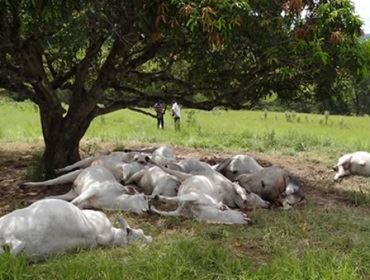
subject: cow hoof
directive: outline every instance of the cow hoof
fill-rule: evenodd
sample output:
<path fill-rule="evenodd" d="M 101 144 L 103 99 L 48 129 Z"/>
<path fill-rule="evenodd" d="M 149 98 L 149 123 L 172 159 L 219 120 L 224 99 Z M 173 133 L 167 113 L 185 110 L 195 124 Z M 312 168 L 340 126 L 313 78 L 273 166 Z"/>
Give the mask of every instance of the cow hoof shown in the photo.
<path fill-rule="evenodd" d="M 254 223 L 247 215 L 243 213 L 243 219 L 246 223 L 247 224 L 254 224 Z"/>

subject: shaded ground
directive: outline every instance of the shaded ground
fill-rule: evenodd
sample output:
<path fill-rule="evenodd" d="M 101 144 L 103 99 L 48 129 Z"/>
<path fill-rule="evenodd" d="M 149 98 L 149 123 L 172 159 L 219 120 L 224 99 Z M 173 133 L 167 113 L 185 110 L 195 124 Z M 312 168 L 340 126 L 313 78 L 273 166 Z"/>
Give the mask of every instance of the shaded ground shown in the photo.
<path fill-rule="evenodd" d="M 262 166 L 277 165 L 282 166 L 290 171 L 300 179 L 304 183 L 307 201 L 317 204 L 325 209 L 329 209 L 338 205 L 342 205 L 355 206 L 353 201 L 349 199 L 348 191 L 368 191 L 370 187 L 366 179 L 359 177 L 352 177 L 343 181 L 339 184 L 333 182 L 334 172 L 326 165 L 318 160 L 309 160 L 297 157 L 256 153 L 247 153 L 256 159 Z M 66 192 L 70 186 L 59 186 L 50 188 L 46 187 L 29 188 L 25 191 L 19 187 L 20 183 L 24 182 L 27 171 L 33 163 L 33 154 L 37 151 L 41 151 L 42 147 L 40 144 L 33 144 L 21 143 L 11 144 L 6 143 L 0 145 L 0 215 L 29 204 L 29 202 L 50 195 L 60 194 Z M 233 154 L 221 152 L 214 152 L 192 149 L 180 148 L 175 150 L 179 158 L 187 158 L 194 157 L 212 163 L 216 163 Z M 107 143 L 103 148 L 108 149 L 113 149 Z"/>

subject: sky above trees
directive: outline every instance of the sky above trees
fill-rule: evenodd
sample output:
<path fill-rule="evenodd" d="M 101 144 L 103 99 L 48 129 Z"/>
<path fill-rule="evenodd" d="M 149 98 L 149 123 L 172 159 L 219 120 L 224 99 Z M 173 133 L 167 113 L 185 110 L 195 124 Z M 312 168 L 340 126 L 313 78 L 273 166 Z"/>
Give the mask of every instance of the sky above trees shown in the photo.
<path fill-rule="evenodd" d="M 366 34 L 370 34 L 370 1 L 368 0 L 352 0 L 352 1 L 355 6 L 355 10 L 356 12 L 361 18 L 364 22 L 363 29 L 365 33 Z"/>

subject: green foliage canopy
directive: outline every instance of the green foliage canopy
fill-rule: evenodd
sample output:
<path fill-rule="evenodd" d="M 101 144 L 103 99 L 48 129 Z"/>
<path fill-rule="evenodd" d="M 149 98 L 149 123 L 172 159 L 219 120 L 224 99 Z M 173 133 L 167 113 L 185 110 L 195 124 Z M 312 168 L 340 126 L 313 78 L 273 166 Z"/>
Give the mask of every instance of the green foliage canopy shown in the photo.
<path fill-rule="evenodd" d="M 209 109 L 215 106 L 223 106 L 235 108 L 253 107 L 260 98 L 275 92 L 286 101 L 308 96 L 301 88 L 315 87 L 314 98 L 323 99 L 337 97 L 337 93 L 332 88 L 339 76 L 360 79 L 367 73 L 368 61 L 359 42 L 361 22 L 354 12 L 350 0 L 321 1 L 305 0 L 232 0 L 218 1 L 212 0 L 192 1 L 188 0 L 90 1 L 0 0 L 0 88 L 21 93 L 39 106 L 46 149 L 44 160 L 49 162 L 48 167 L 60 166 L 77 159 L 79 142 L 93 119 L 97 116 L 124 108 L 151 106 L 159 99 L 168 102 L 174 98 L 186 107 Z"/>

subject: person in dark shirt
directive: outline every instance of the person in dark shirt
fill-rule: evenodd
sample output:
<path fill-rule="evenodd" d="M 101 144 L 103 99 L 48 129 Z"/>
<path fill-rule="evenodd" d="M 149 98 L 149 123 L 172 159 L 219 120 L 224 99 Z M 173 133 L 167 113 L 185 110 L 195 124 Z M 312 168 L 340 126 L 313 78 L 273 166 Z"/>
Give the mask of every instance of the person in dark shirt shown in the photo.
<path fill-rule="evenodd" d="M 154 106 L 154 109 L 156 113 L 157 123 L 157 128 L 160 129 L 164 129 L 164 115 L 166 110 L 166 106 L 162 103 L 160 102 L 156 102 Z"/>

